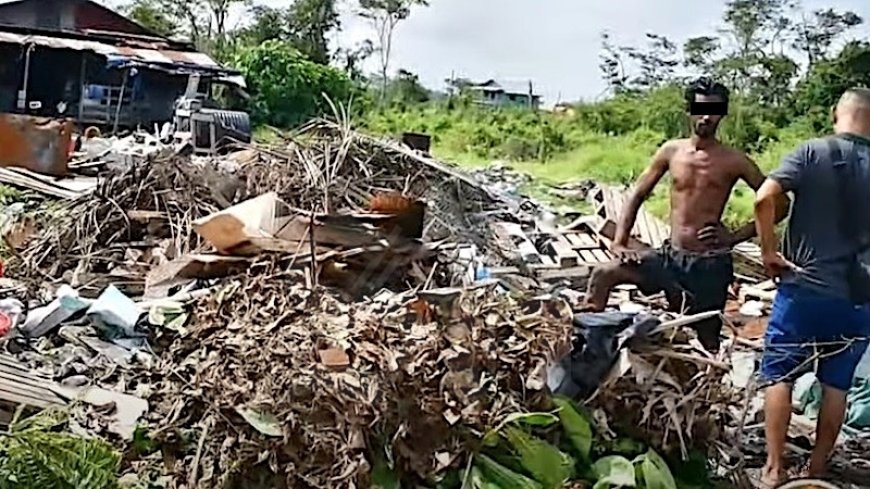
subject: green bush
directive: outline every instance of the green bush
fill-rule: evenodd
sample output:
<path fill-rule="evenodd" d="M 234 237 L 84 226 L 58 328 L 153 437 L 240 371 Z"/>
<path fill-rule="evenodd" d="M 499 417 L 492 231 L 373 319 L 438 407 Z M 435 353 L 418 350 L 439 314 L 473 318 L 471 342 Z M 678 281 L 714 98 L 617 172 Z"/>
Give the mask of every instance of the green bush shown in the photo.
<path fill-rule="evenodd" d="M 354 86 L 347 74 L 340 70 L 312 62 L 289 44 L 274 40 L 269 40 L 253 48 L 238 53 L 234 64 L 241 70 L 249 84 L 251 95 L 251 114 L 255 122 L 268 124 L 280 127 L 291 127 L 305 122 L 313 117 L 328 115 L 332 113 L 327 97 L 336 104 L 347 104 L 354 93 Z"/>

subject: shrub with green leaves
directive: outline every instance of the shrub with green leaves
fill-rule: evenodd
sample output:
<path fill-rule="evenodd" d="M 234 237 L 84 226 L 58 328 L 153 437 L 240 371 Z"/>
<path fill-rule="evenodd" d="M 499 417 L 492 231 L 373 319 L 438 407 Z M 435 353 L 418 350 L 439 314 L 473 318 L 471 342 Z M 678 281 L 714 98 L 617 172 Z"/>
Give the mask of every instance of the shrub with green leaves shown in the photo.
<path fill-rule="evenodd" d="M 8 432 L 0 436 L 0 489 L 19 489 L 23 488 L 46 489 L 107 489 L 116 487 L 120 456 L 112 447 L 102 440 L 78 437 L 63 430 L 66 420 L 65 413 L 49 411 L 24 420 L 13 422 Z"/>
<path fill-rule="evenodd" d="M 241 51 L 236 57 L 235 64 L 245 76 L 251 93 L 251 110 L 254 121 L 281 127 L 292 127 L 308 121 L 312 117 L 331 115 L 331 109 L 327 97 L 335 103 L 347 104 L 354 91 L 353 83 L 345 72 L 332 67 L 312 62 L 289 44 L 275 40 L 268 40 L 254 48 Z"/>

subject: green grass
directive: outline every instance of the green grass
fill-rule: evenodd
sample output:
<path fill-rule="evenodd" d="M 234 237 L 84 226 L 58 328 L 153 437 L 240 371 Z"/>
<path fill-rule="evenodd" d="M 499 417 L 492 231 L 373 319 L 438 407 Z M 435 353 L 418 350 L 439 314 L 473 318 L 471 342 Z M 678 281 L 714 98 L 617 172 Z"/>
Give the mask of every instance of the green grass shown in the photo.
<path fill-rule="evenodd" d="M 659 143 L 658 134 L 648 131 L 637 131 L 627 135 L 613 136 L 598 134 L 585 134 L 577 141 L 578 147 L 570 151 L 557 154 L 546 162 L 534 161 L 507 162 L 512 169 L 532 175 L 538 185 L 531 185 L 524 189 L 530 197 L 542 200 L 558 208 L 563 206 L 576 207 L 581 204 L 559 199 L 546 191 L 543 187 L 587 180 L 615 184 L 630 185 L 645 168 Z M 802 127 L 790 127 L 780 132 L 778 140 L 770 142 L 762 153 L 750 155 L 766 174 L 777 167 L 782 158 L 810 136 L 809 131 Z M 734 189 L 723 219 L 729 226 L 739 226 L 751 220 L 753 215 L 754 192 L 743 183 L 739 183 Z M 432 152 L 440 158 L 466 168 L 477 168 L 488 165 L 494 160 L 475 153 L 465 153 L 436 144 Z M 669 213 L 669 198 L 668 181 L 664 179 L 646 205 L 650 212 L 663 218 Z"/>

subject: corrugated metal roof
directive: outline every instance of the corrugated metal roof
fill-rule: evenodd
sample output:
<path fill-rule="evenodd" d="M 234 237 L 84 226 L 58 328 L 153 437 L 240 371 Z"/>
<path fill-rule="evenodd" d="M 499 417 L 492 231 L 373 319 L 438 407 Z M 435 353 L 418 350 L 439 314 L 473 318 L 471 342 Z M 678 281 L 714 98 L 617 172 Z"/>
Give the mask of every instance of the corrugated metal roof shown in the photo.
<path fill-rule="evenodd" d="M 530 81 L 506 80 L 488 80 L 490 81 L 468 87 L 470 89 L 484 91 L 504 92 L 510 94 L 517 94 L 528 95 L 530 91 Z M 534 92 L 534 96 L 538 96 L 540 95 Z"/>
<path fill-rule="evenodd" d="M 79 51 L 89 51 L 113 59 L 121 58 L 136 63 L 172 66 L 183 66 L 202 69 L 225 71 L 222 67 L 207 55 L 199 52 L 186 52 L 161 49 L 153 49 L 119 46 L 91 40 L 83 40 L 37 35 L 27 35 L 0 31 L 0 43 L 24 44 L 32 44 L 57 49 L 67 49 Z"/>

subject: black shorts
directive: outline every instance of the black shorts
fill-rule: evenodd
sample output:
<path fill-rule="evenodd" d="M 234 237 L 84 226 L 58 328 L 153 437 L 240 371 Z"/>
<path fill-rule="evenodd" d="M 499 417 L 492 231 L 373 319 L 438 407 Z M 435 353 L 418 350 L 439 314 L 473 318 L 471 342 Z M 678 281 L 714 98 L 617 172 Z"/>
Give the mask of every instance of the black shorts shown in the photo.
<path fill-rule="evenodd" d="M 673 248 L 668 242 L 660 248 L 641 255 L 641 263 L 637 267 L 642 280 L 638 285 L 642 293 L 648 295 L 664 291 L 673 311 L 691 314 L 716 310 L 721 312 L 726 305 L 729 285 L 733 282 L 733 261 L 730 250 L 703 253 L 693 252 Z M 719 316 L 694 324 L 693 328 L 697 330 L 700 342 L 709 350 L 717 351 L 719 347 L 722 322 Z"/>

